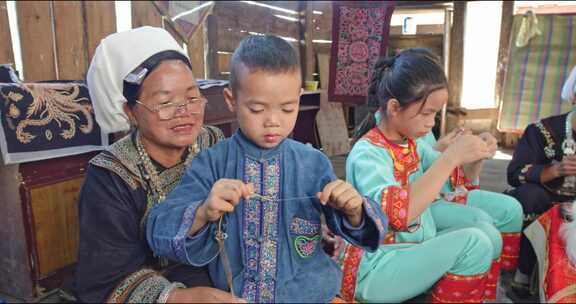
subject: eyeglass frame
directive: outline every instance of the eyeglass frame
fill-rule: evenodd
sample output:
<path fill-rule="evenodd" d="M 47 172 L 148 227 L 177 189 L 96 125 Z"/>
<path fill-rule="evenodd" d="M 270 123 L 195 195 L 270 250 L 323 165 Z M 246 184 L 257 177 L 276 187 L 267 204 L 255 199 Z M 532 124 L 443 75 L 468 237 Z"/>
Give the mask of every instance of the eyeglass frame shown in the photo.
<path fill-rule="evenodd" d="M 157 105 L 152 108 L 140 101 L 135 98 L 135 103 L 141 105 L 149 111 L 157 114 L 160 120 L 170 120 L 175 117 L 178 110 L 179 109 L 199 101 L 201 106 L 205 106 L 207 102 L 207 98 L 201 95 L 201 96 L 191 98 L 186 101 L 177 103 L 171 102 L 166 103 Z M 170 106 L 174 106 L 177 108 L 171 118 L 161 118 L 159 112 L 164 108 L 170 107 Z M 199 112 L 190 112 L 190 114 L 199 114 Z"/>

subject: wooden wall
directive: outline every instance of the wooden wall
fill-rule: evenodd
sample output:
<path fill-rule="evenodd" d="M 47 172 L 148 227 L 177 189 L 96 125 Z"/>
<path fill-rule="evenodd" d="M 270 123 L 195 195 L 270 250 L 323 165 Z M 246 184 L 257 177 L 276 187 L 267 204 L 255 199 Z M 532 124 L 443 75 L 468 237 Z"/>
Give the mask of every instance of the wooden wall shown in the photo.
<path fill-rule="evenodd" d="M 300 14 L 294 14 L 276 11 L 266 7 L 257 6 L 237 1 L 217 1 L 214 6 L 213 13 L 208 22 L 208 45 L 209 49 L 208 54 L 209 78 L 226 78 L 229 71 L 229 62 L 232 54 L 239 44 L 242 39 L 251 33 L 268 34 L 272 34 L 284 37 L 296 39 L 297 41 L 291 42 L 297 49 L 299 46 L 298 42 L 301 38 L 299 22 L 290 21 L 276 17 L 275 15 L 280 15 L 298 19 Z M 297 12 L 301 9 L 298 2 L 294 1 L 260 1 L 279 7 Z M 245 17 L 250 15 L 250 19 Z"/>
<path fill-rule="evenodd" d="M 9 27 L 6 1 L 0 1 L 0 38 L 3 42 L 0 46 L 0 63 L 14 63 L 14 54 L 11 40 L 10 31 L 18 30 L 20 38 L 20 47 L 22 51 L 22 61 L 24 72 L 24 80 L 29 82 L 51 80 L 74 80 L 83 79 L 95 50 L 101 39 L 112 33 L 116 33 L 116 15 L 114 1 L 16 1 L 18 24 L 17 30 Z M 154 1 L 132 1 L 132 26 L 137 27 L 147 25 L 166 28 L 182 46 L 184 41 L 171 24 L 163 21 L 161 7 Z M 193 65 L 194 71 L 198 78 L 204 78 L 204 36 L 201 28 L 187 43 L 188 51 Z"/>

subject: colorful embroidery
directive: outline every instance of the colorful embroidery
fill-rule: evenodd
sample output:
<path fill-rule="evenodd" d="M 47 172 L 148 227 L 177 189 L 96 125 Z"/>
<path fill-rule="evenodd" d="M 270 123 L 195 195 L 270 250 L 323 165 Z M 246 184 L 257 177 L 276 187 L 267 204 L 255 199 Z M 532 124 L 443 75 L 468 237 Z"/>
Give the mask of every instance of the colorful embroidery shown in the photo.
<path fill-rule="evenodd" d="M 246 200 L 244 206 L 244 222 L 243 235 L 247 262 L 244 275 L 246 279 L 242 293 L 243 298 L 251 302 L 274 302 L 276 273 L 278 250 L 278 217 L 279 209 L 278 200 L 280 196 L 280 156 L 260 162 L 249 158 L 245 158 L 244 182 L 252 183 L 256 193 L 268 197 L 275 198 L 264 203 L 258 198 Z"/>
<path fill-rule="evenodd" d="M 348 245 L 345 256 L 343 266 L 343 275 L 340 292 L 345 301 L 349 302 L 353 302 L 355 293 L 357 274 L 363 253 L 363 249 L 350 245 Z"/>
<path fill-rule="evenodd" d="M 514 233 L 502 233 L 503 247 L 501 256 L 502 268 L 506 270 L 515 270 L 517 266 L 519 253 L 521 233 L 519 231 Z"/>
<path fill-rule="evenodd" d="M 302 219 L 300 218 L 294 217 L 291 224 L 290 228 L 291 232 L 297 235 L 315 235 L 319 233 L 320 229 L 320 223 L 315 223 L 311 221 Z"/>
<path fill-rule="evenodd" d="M 483 274 L 466 276 L 447 273 L 435 285 L 432 290 L 431 299 L 431 303 L 481 303 L 483 302 L 486 285 L 487 275 Z"/>
<path fill-rule="evenodd" d="M 409 196 L 409 190 L 408 186 L 399 187 L 397 186 L 389 186 L 382 192 L 381 205 L 382 209 L 389 218 L 389 226 L 395 231 L 408 231 L 408 218 Z"/>
<path fill-rule="evenodd" d="M 420 159 L 416 147 L 415 141 L 408 138 L 406 147 L 390 142 L 378 128 L 374 128 L 362 137 L 364 139 L 375 145 L 385 148 L 389 153 L 393 161 L 394 169 L 394 178 L 402 185 L 407 185 L 409 176 L 413 173 L 418 170 L 420 163 Z"/>
<path fill-rule="evenodd" d="M 307 258 L 311 257 L 314 253 L 319 242 L 321 238 L 319 235 L 312 237 L 303 236 L 299 236 L 294 239 L 294 244 L 296 251 L 299 256 L 303 258 Z"/>

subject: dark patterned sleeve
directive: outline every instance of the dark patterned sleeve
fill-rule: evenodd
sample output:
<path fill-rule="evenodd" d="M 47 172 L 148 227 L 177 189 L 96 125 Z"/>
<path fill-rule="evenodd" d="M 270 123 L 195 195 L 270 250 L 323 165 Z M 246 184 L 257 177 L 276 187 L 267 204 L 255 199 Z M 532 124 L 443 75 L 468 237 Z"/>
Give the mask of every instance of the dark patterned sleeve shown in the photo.
<path fill-rule="evenodd" d="M 79 301 L 95 303 L 110 302 L 156 302 L 161 295 L 166 295 L 169 289 L 180 286 L 172 283 L 155 271 L 146 268 L 147 262 L 151 257 L 151 253 L 140 234 L 140 218 L 143 211 L 136 202 L 147 202 L 143 190 L 133 188 L 125 183 L 119 176 L 105 169 L 90 165 L 87 172 L 86 180 L 81 192 L 79 206 L 80 234 L 79 254 L 75 282 L 75 291 Z"/>
<path fill-rule="evenodd" d="M 543 124 L 537 123 L 528 126 L 518 143 L 512 159 L 507 168 L 507 176 L 508 182 L 512 187 L 517 187 L 525 183 L 532 183 L 541 184 L 540 177 L 543 170 L 548 164 L 546 153 L 554 153 L 554 142 L 552 137 L 549 132 Z"/>

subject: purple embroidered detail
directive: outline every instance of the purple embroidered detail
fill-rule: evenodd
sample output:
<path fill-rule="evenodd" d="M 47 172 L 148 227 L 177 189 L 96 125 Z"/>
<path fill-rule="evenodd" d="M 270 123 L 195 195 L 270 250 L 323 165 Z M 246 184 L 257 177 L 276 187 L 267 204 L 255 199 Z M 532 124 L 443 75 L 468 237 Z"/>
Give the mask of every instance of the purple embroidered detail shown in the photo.
<path fill-rule="evenodd" d="M 263 196 L 275 198 L 276 200 L 263 202 L 258 199 L 248 199 L 244 205 L 244 220 L 243 235 L 246 259 L 245 282 L 242 294 L 243 298 L 251 302 L 274 302 L 275 296 L 275 288 L 278 251 L 278 236 L 279 208 L 278 201 L 280 193 L 280 156 L 261 162 L 245 158 L 244 181 L 253 184 L 255 192 Z"/>
<path fill-rule="evenodd" d="M 187 256 L 185 246 L 185 241 L 188 235 L 188 233 L 193 223 L 195 216 L 195 212 L 202 202 L 201 201 L 192 204 L 188 207 L 186 209 L 183 215 L 181 223 L 178 232 L 174 238 L 173 243 L 173 248 L 176 255 L 181 262 L 187 262 Z"/>
<path fill-rule="evenodd" d="M 291 224 L 290 229 L 291 232 L 298 235 L 315 235 L 319 234 L 320 228 L 320 223 L 316 223 L 312 221 L 301 219 L 303 218 L 294 217 Z"/>

